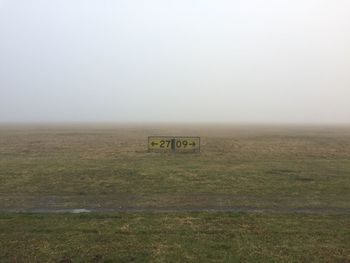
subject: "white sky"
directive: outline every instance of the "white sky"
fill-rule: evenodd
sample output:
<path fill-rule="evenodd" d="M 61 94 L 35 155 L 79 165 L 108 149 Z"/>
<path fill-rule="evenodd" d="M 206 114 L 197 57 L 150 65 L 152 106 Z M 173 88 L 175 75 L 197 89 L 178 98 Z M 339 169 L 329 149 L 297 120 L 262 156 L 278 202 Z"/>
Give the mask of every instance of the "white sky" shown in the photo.
<path fill-rule="evenodd" d="M 0 0 L 0 122 L 93 121 L 152 122 L 157 121 L 192 122 L 329 123 L 350 123 L 350 0 L 250 0 L 232 1 L 216 0 L 208 1 L 178 0 L 174 1 L 158 0 L 139 1 L 135 0 L 81 0 Z"/>

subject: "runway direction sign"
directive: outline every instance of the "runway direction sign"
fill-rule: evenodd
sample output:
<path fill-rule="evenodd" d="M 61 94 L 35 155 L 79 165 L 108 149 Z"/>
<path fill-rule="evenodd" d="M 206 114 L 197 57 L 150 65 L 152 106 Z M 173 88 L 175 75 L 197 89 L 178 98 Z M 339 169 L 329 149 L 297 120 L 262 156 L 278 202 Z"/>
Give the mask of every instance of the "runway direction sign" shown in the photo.
<path fill-rule="evenodd" d="M 184 153 L 196 153 L 200 152 L 200 137 L 186 136 L 149 136 L 148 139 L 148 151 L 151 152 L 163 152 Z"/>
<path fill-rule="evenodd" d="M 172 150 L 173 137 L 165 136 L 149 136 L 148 139 L 148 150 L 151 151 L 167 152 L 171 152 L 173 149 Z"/>
<path fill-rule="evenodd" d="M 175 139 L 174 146 L 175 152 L 193 152 L 195 153 L 200 151 L 200 137 L 176 137 Z"/>

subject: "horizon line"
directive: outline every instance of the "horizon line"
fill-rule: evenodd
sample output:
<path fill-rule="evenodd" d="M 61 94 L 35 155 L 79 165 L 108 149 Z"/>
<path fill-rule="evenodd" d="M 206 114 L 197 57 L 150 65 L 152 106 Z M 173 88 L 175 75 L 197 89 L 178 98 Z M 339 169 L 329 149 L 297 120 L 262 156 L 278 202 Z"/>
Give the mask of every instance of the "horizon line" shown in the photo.
<path fill-rule="evenodd" d="M 66 126 L 73 125 L 71 126 L 82 125 L 82 126 L 99 125 L 97 126 L 104 125 L 110 126 L 117 125 L 126 125 L 137 126 L 142 125 L 146 126 L 153 125 L 161 125 L 159 126 L 168 125 L 173 126 L 182 125 L 180 126 L 186 125 L 186 126 L 190 125 L 199 126 L 206 125 L 213 126 L 211 125 L 226 126 L 350 126 L 350 122 L 281 122 L 273 121 L 269 122 L 255 121 L 193 121 L 0 121 L 0 126 L 17 126 L 25 125 L 42 126 L 54 126 L 56 125 L 61 126 Z"/>

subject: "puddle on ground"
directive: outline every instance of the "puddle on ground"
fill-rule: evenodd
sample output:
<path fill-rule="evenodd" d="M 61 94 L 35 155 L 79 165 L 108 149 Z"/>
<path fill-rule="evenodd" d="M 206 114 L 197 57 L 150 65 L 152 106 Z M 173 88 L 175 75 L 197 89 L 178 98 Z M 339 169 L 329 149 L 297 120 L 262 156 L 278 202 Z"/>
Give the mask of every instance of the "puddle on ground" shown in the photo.
<path fill-rule="evenodd" d="M 92 210 L 84 209 L 71 209 L 71 211 L 67 211 L 75 214 L 78 213 L 90 213 L 91 211 Z"/>

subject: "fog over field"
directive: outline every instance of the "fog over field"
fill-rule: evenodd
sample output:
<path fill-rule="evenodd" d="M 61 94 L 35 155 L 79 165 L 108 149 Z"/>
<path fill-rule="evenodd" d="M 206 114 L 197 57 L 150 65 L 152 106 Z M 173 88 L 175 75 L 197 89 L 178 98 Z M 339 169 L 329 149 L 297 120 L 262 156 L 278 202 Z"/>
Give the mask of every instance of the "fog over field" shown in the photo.
<path fill-rule="evenodd" d="M 82 1 L 0 0 L 0 122 L 214 122 L 291 123 L 314 124 L 319 123 L 350 124 L 350 2 L 346 0 L 295 0 L 196 1 L 192 0 L 167 1 L 155 0 Z"/>

